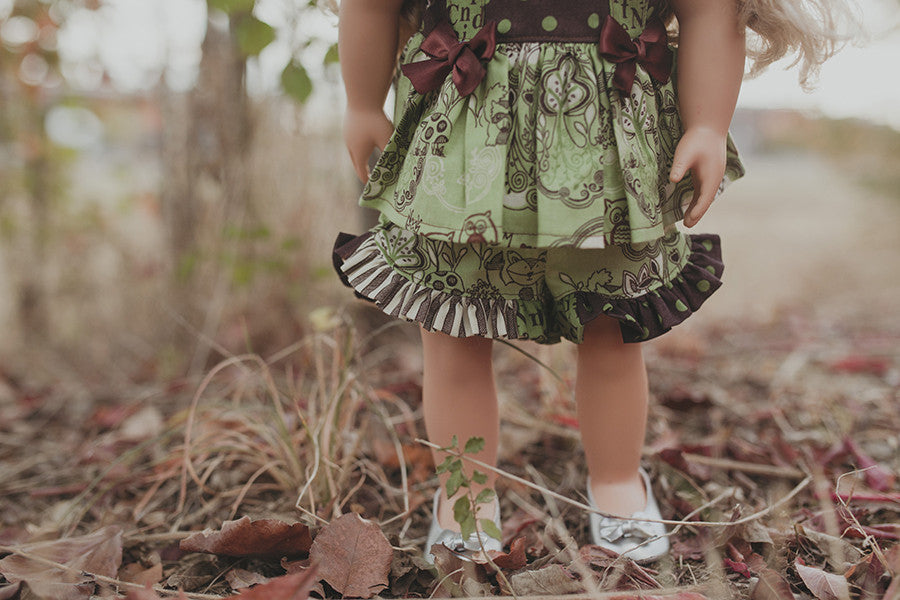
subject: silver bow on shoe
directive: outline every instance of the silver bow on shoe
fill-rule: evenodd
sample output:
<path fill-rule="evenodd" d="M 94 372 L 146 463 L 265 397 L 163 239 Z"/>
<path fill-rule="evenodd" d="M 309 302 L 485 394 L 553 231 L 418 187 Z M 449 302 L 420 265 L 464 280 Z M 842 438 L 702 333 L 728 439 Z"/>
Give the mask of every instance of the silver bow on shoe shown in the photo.
<path fill-rule="evenodd" d="M 661 514 L 653 494 L 647 473 L 641 467 L 639 471 L 645 487 L 647 502 L 644 509 L 633 513 L 629 519 L 619 518 L 590 513 L 590 528 L 593 544 L 616 552 L 638 562 L 645 562 L 657 559 L 668 553 L 670 547 L 665 524 L 632 519 L 643 519 L 662 520 Z M 587 494 L 591 508 L 597 508 L 591 490 L 590 477 L 587 481 Z"/>
<path fill-rule="evenodd" d="M 471 560 L 465 555 L 480 552 L 483 544 L 485 550 L 502 550 L 502 542 L 482 532 L 473 532 L 465 540 L 460 532 L 442 528 L 437 522 L 438 504 L 442 489 L 438 488 L 435 493 L 433 501 L 433 516 L 424 551 L 424 559 L 430 564 L 434 564 L 434 556 L 431 552 L 432 545 L 442 544 L 455 553 L 463 560 Z M 495 511 L 493 521 L 501 529 L 499 502 L 495 496 L 494 503 Z"/>
<path fill-rule="evenodd" d="M 634 540 L 646 540 L 658 534 L 650 527 L 654 524 L 635 520 L 624 520 L 611 517 L 606 517 L 598 515 L 599 519 L 599 536 L 603 539 L 610 542 L 615 542 L 623 538 L 627 537 Z M 633 519 L 648 518 L 650 519 L 655 518 L 641 512 L 636 512 L 630 517 Z"/>
<path fill-rule="evenodd" d="M 451 550 L 458 553 L 463 553 L 467 551 L 475 552 L 482 550 L 482 542 L 485 550 L 503 550 L 498 540 L 480 532 L 471 533 L 468 538 L 464 540 L 461 533 L 446 529 L 442 529 L 434 543 L 442 544 Z M 481 542 L 479 542 L 479 534 L 481 537 Z"/>

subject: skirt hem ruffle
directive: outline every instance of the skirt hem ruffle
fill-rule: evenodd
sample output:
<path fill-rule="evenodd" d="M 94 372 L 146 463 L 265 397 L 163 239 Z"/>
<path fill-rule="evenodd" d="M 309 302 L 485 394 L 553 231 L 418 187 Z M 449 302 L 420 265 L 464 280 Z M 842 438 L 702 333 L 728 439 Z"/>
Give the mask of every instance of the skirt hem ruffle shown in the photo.
<path fill-rule="evenodd" d="M 480 336 L 489 338 L 528 339 L 545 344 L 557 343 L 564 338 L 576 343 L 582 343 L 585 325 L 603 314 L 618 320 L 624 343 L 644 342 L 662 335 L 685 320 L 702 305 L 707 298 L 720 287 L 723 270 L 719 236 L 710 234 L 690 235 L 691 253 L 685 265 L 674 279 L 637 297 L 613 297 L 591 292 L 574 291 L 554 301 L 557 318 L 554 328 L 535 336 L 522 331 L 520 320 L 527 323 L 530 315 L 549 310 L 544 299 L 484 298 L 444 292 L 419 284 L 398 273 L 385 258 L 375 243 L 371 231 L 358 236 L 341 232 L 334 243 L 333 265 L 343 283 L 354 290 L 355 296 L 373 303 L 389 315 L 419 324 L 428 331 L 438 331 L 456 337 Z"/>

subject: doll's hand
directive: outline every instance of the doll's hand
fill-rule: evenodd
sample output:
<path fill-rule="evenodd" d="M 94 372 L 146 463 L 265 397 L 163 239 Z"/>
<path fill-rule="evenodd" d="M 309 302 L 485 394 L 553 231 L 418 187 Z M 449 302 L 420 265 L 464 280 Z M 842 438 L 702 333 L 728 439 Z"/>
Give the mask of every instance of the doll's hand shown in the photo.
<path fill-rule="evenodd" d="M 383 150 L 393 132 L 394 128 L 391 122 L 381 109 L 370 110 L 354 109 L 348 109 L 344 118 L 344 139 L 355 171 L 360 180 L 364 183 L 368 180 L 368 160 L 375 146 Z"/>
<path fill-rule="evenodd" d="M 676 148 L 670 178 L 672 182 L 680 182 L 689 169 L 692 174 L 694 189 L 693 199 L 685 212 L 684 225 L 692 228 L 705 213 L 713 201 L 723 178 L 726 166 L 726 135 L 711 128 L 697 127 L 685 132 Z"/>

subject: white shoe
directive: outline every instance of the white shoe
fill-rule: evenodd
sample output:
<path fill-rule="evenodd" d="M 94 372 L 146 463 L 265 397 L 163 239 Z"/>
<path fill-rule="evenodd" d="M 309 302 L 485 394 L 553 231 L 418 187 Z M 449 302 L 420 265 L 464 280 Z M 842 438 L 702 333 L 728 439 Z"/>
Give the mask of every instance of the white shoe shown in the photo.
<path fill-rule="evenodd" d="M 620 519 L 613 517 L 605 517 L 596 513 L 590 513 L 590 528 L 592 539 L 594 544 L 621 554 L 637 562 L 645 562 L 657 559 L 668 553 L 670 548 L 665 524 L 651 522 Z M 645 508 L 632 514 L 631 518 L 662 519 L 657 503 L 654 497 L 648 476 L 644 469 L 639 469 L 646 491 L 647 503 Z M 587 481 L 587 491 L 591 508 L 597 508 L 592 495 L 589 475 Z"/>
<path fill-rule="evenodd" d="M 495 550 L 502 551 L 502 545 L 501 541 L 489 536 L 483 532 L 474 532 L 464 541 L 460 532 L 442 528 L 437 521 L 438 505 L 442 490 L 439 486 L 435 493 L 433 501 L 433 517 L 425 546 L 424 559 L 430 564 L 434 564 L 434 556 L 431 551 L 432 546 L 439 543 L 444 545 L 464 560 L 471 560 L 465 555 L 481 552 L 481 543 L 485 550 Z M 495 495 L 494 502 L 495 510 L 493 520 L 499 530 L 501 526 L 499 501 Z M 479 535 L 481 539 L 479 543 Z"/>

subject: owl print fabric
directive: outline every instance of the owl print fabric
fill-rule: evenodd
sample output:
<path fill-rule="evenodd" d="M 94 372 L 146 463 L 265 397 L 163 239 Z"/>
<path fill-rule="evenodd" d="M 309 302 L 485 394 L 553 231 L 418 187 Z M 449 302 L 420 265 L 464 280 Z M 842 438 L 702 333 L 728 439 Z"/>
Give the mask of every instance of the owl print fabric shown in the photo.
<path fill-rule="evenodd" d="M 394 118 L 395 130 L 362 193 L 360 204 L 380 211 L 381 224 L 361 237 L 343 235 L 336 244 L 335 265 L 346 284 L 390 313 L 454 335 L 524 338 L 552 344 L 563 337 L 579 343 L 584 324 L 601 312 L 618 318 L 626 341 L 650 340 L 684 319 L 718 287 L 722 269 L 717 236 L 687 236 L 675 227 L 694 193 L 690 175 L 677 184 L 667 181 L 675 149 L 683 132 L 677 106 L 676 84 L 677 56 L 667 42 L 655 0 L 431 0 L 423 26 L 402 49 Z M 621 46 L 656 43 L 655 60 L 624 60 L 610 55 L 599 40 L 613 32 Z M 719 192 L 745 172 L 729 135 L 726 171 Z M 397 255 L 395 239 L 411 253 Z"/>

